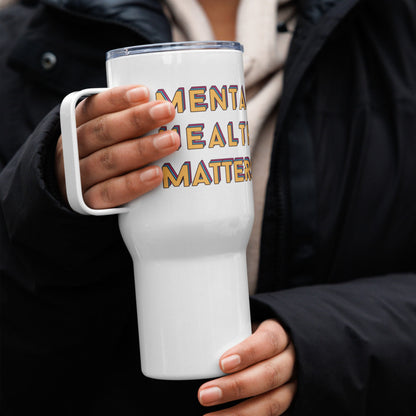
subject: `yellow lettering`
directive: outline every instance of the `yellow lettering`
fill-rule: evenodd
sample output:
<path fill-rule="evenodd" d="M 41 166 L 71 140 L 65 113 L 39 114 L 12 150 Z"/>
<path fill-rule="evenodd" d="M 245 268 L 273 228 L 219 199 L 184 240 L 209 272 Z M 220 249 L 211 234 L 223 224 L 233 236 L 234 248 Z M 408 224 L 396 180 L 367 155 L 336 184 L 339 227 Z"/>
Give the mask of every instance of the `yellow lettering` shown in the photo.
<path fill-rule="evenodd" d="M 234 85 L 229 86 L 229 89 L 228 89 L 231 96 L 232 108 L 234 110 L 236 110 L 237 106 L 237 95 L 238 87 Z"/>
<path fill-rule="evenodd" d="M 221 129 L 218 122 L 214 126 L 209 145 L 209 148 L 213 148 L 215 146 L 225 147 L 226 143 L 226 142 Z"/>
<path fill-rule="evenodd" d="M 193 112 L 203 112 L 207 110 L 208 105 L 209 104 L 205 103 L 206 97 L 205 93 L 206 91 L 206 87 L 192 87 L 189 91 L 190 111 Z"/>
<path fill-rule="evenodd" d="M 186 129 L 187 143 L 187 147 L 189 150 L 194 149 L 202 149 L 206 146 L 206 141 L 202 140 L 204 133 L 203 135 L 204 124 L 189 124 Z"/>
<path fill-rule="evenodd" d="M 234 169 L 234 174 L 235 182 L 242 182 L 245 180 L 244 169 L 244 159 L 242 158 L 236 158 L 233 163 Z"/>
<path fill-rule="evenodd" d="M 219 103 L 220 107 L 224 110 L 227 110 L 228 106 L 227 91 L 227 87 L 225 86 L 224 85 L 221 89 L 221 94 L 219 91 L 217 87 L 216 86 L 212 86 L 209 91 L 210 101 L 210 107 L 211 111 L 215 111 L 217 108 Z"/>
<path fill-rule="evenodd" d="M 214 180 L 214 184 L 219 184 L 221 180 L 221 176 L 220 169 L 222 162 L 222 160 L 211 160 L 209 163 L 209 167 L 212 168 L 213 172 Z"/>
<path fill-rule="evenodd" d="M 162 166 L 163 178 L 163 187 L 168 188 L 172 185 L 177 188 L 182 182 L 185 187 L 190 187 L 191 177 L 190 162 L 185 162 L 178 173 L 174 170 L 170 163 L 166 163 Z"/>
<path fill-rule="evenodd" d="M 246 137 L 245 133 L 246 129 L 246 123 L 245 121 L 241 121 L 239 124 L 239 128 L 241 133 L 242 142 L 242 146 L 245 146 L 246 141 Z"/>
<path fill-rule="evenodd" d="M 212 183 L 212 179 L 206 167 L 205 163 L 201 160 L 197 168 L 192 185 L 193 186 L 197 186 L 202 183 L 206 185 L 210 185 Z"/>
<path fill-rule="evenodd" d="M 234 147 L 238 145 L 239 141 L 238 139 L 234 137 L 234 135 L 233 122 L 229 122 L 227 126 L 228 138 L 228 144 L 230 147 Z"/>
<path fill-rule="evenodd" d="M 251 168 L 251 162 L 249 157 L 246 157 L 244 161 L 244 169 L 245 181 L 249 181 L 252 179 Z"/>
<path fill-rule="evenodd" d="M 183 113 L 186 109 L 185 100 L 184 88 L 178 88 L 174 95 L 172 101 L 164 89 L 161 89 L 157 90 L 155 96 L 156 100 L 163 100 L 171 102 L 175 107 L 177 112 L 179 113 Z"/>
<path fill-rule="evenodd" d="M 242 109 L 246 110 L 246 104 L 244 88 L 242 87 L 241 87 L 240 104 L 239 109 L 242 110 Z"/>
<path fill-rule="evenodd" d="M 222 166 L 224 166 L 226 174 L 226 182 L 229 183 L 232 181 L 232 173 L 233 159 L 223 159 L 221 165 Z"/>

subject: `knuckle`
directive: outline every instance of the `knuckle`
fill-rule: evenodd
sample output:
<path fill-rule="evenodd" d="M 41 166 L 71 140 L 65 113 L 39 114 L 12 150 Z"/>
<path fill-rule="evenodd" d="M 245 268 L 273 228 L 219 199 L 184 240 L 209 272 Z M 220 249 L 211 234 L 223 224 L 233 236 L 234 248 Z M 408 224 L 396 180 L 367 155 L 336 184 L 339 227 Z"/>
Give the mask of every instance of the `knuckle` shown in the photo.
<path fill-rule="evenodd" d="M 107 171 L 111 171 L 115 169 L 116 165 L 116 163 L 115 158 L 112 151 L 108 149 L 103 149 L 99 157 L 99 161 L 100 165 L 103 169 Z"/>
<path fill-rule="evenodd" d="M 255 345 L 249 344 L 251 345 L 246 345 L 243 355 L 244 357 L 244 361 L 249 364 L 255 363 L 257 360 L 257 351 L 258 349 L 256 345 Z"/>
<path fill-rule="evenodd" d="M 92 182 L 91 181 L 92 173 L 94 170 L 93 166 L 92 168 L 90 159 L 80 160 L 80 168 L 81 182 L 83 190 L 86 190 L 91 187 Z"/>
<path fill-rule="evenodd" d="M 277 387 L 281 384 L 281 380 L 280 373 L 279 369 L 270 363 L 266 363 L 265 362 L 263 372 L 264 370 L 264 378 L 267 391 L 271 390 Z"/>
<path fill-rule="evenodd" d="M 143 130 L 144 126 L 144 122 L 142 113 L 140 107 L 133 107 L 131 110 L 129 119 L 132 127 L 136 130 L 141 132 Z"/>
<path fill-rule="evenodd" d="M 276 352 L 280 352 L 286 348 L 287 344 L 287 337 L 283 330 L 277 322 L 272 321 L 263 329 L 265 338 L 266 337 L 267 341 L 272 348 L 272 350 Z"/>
<path fill-rule="evenodd" d="M 124 184 L 126 191 L 127 194 L 131 196 L 137 196 L 141 191 L 141 187 L 140 182 L 137 177 L 137 175 L 131 174 L 130 175 L 126 175 L 124 178 Z"/>
<path fill-rule="evenodd" d="M 271 398 L 269 398 L 267 402 L 266 409 L 266 415 L 269 416 L 276 416 L 281 415 L 282 411 L 282 404 L 278 400 Z"/>
<path fill-rule="evenodd" d="M 108 92 L 108 103 L 109 103 L 111 107 L 118 108 L 121 106 L 125 106 L 128 105 L 128 101 L 125 94 L 124 93 L 124 88 L 117 87 L 109 89 Z"/>
<path fill-rule="evenodd" d="M 84 195 L 84 200 L 87 206 L 93 209 L 97 209 L 100 208 L 100 205 L 98 200 L 97 199 L 96 195 L 93 194 L 95 193 L 89 190 L 90 191 L 85 192 Z"/>
<path fill-rule="evenodd" d="M 112 106 L 117 106 L 119 103 L 119 97 L 118 90 L 114 88 L 108 90 L 108 99 L 107 97 L 108 103 Z"/>
<path fill-rule="evenodd" d="M 240 379 L 238 378 L 233 377 L 229 382 L 229 388 L 231 392 L 232 397 L 235 398 L 241 398 L 245 397 L 245 389 L 244 385 Z"/>
<path fill-rule="evenodd" d="M 235 409 L 230 409 L 231 413 L 230 412 L 230 416 L 248 416 L 246 412 L 244 410 L 240 410 L 239 408 Z"/>
<path fill-rule="evenodd" d="M 94 186 L 84 193 L 84 200 L 86 204 L 90 207 L 94 209 L 99 209 L 114 206 L 114 194 L 111 187 L 108 183 L 101 183 L 100 185 Z"/>
<path fill-rule="evenodd" d="M 112 192 L 112 188 L 108 185 L 110 184 L 103 183 L 101 187 L 100 188 L 99 196 L 101 200 L 104 204 L 106 206 L 112 206 L 114 203 L 114 193 Z"/>
<path fill-rule="evenodd" d="M 104 182 L 100 188 L 100 192 L 99 195 L 102 202 L 106 205 L 110 204 L 112 203 L 114 199 L 113 194 L 109 185 L 105 183 Z"/>
<path fill-rule="evenodd" d="M 110 138 L 109 135 L 106 123 L 104 117 L 100 117 L 95 120 L 93 127 L 93 134 L 98 138 L 100 142 L 104 142 L 104 143 L 108 142 Z"/>
<path fill-rule="evenodd" d="M 146 156 L 146 148 L 144 140 L 140 139 L 137 139 L 136 142 L 136 154 L 139 161 L 144 160 Z"/>

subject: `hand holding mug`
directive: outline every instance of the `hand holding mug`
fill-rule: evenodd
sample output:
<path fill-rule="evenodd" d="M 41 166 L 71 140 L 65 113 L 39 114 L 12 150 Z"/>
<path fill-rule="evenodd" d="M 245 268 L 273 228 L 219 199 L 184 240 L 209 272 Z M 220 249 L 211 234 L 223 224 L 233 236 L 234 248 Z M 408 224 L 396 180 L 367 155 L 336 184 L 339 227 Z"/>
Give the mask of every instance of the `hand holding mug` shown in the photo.
<path fill-rule="evenodd" d="M 220 360 L 220 365 L 223 371 L 229 374 L 225 377 L 210 381 L 201 386 L 198 396 L 202 405 L 211 406 L 238 400 L 246 399 L 230 409 L 208 414 L 211 416 L 233 415 L 246 416 L 282 415 L 288 410 L 295 396 L 297 385 L 295 373 L 295 350 L 289 336 L 282 326 L 276 320 L 267 320 L 262 322 L 255 332 L 248 338 L 223 354 Z"/>
<path fill-rule="evenodd" d="M 84 199 L 88 206 L 98 209 L 119 206 L 132 200 L 158 186 L 162 180 L 161 167 L 148 165 L 176 151 L 180 144 L 180 138 L 175 131 L 170 130 L 146 136 L 147 133 L 172 121 L 175 115 L 174 105 L 167 101 L 149 101 L 149 89 L 143 86 L 122 86 L 113 88 L 83 100 L 77 107 L 76 114 L 81 177 Z M 66 198 L 66 193 L 62 146 L 62 137 L 57 143 L 55 163 L 59 187 L 62 195 Z"/>

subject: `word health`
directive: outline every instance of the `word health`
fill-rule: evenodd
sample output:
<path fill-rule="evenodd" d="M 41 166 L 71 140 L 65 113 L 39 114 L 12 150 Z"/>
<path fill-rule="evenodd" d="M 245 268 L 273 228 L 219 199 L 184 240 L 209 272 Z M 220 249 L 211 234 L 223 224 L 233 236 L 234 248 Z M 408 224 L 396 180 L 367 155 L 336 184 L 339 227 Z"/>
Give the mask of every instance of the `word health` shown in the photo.
<path fill-rule="evenodd" d="M 199 123 L 189 124 L 184 128 L 185 132 L 187 149 L 190 150 L 204 149 L 207 145 L 208 148 L 223 147 L 249 146 L 250 143 L 249 130 L 247 121 L 240 121 L 236 123 L 231 121 L 227 123 L 227 125 L 221 127 L 219 122 L 215 123 L 211 130 L 206 127 L 204 123 Z M 175 125 L 170 128 L 176 131 L 180 137 L 182 142 L 182 133 L 180 125 Z M 166 131 L 168 127 L 164 126 L 159 129 L 159 131 Z"/>

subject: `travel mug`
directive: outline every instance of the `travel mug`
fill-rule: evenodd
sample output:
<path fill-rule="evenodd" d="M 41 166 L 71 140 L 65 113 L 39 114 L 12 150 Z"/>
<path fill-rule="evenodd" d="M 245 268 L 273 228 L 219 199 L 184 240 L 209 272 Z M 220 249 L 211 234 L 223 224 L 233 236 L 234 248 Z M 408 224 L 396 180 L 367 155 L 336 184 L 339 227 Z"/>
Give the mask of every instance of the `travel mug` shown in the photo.
<path fill-rule="evenodd" d="M 172 101 L 177 112 L 173 122 L 162 128 L 175 129 L 181 137 L 181 146 L 175 153 L 157 162 L 163 171 L 163 183 L 152 191 L 121 207 L 98 210 L 92 209 L 85 204 L 82 194 L 75 117 L 75 104 L 83 97 L 100 92 L 105 89 L 88 89 L 72 93 L 65 98 L 61 106 L 61 122 L 66 182 L 69 203 L 76 212 L 91 215 L 105 215 L 118 214 L 120 231 L 133 260 L 134 268 L 142 372 L 149 377 L 161 379 L 196 379 L 220 376 L 219 358 L 229 348 L 245 339 L 251 332 L 246 263 L 246 249 L 254 218 L 249 142 L 242 58 L 243 47 L 235 42 L 185 42 L 138 46 L 108 51 L 106 65 L 108 87 L 139 84 L 149 87 L 151 99 Z"/>

